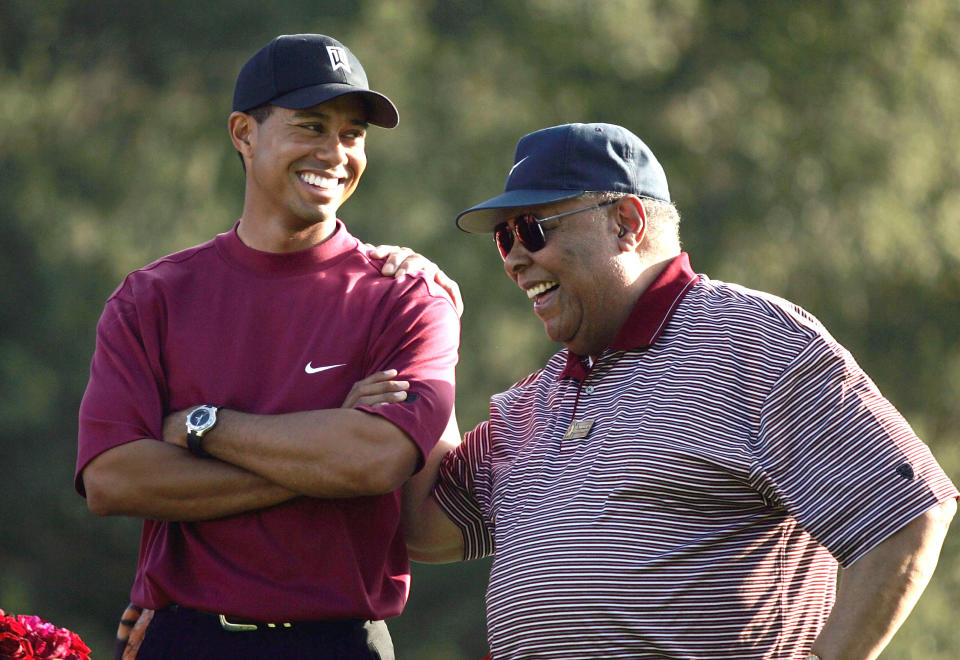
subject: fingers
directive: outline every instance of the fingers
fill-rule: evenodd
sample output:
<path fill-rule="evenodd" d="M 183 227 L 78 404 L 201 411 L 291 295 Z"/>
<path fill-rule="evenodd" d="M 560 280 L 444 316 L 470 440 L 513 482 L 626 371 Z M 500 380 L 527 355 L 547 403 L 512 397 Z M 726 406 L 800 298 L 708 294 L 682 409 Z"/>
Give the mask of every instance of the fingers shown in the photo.
<path fill-rule="evenodd" d="M 385 257 L 392 251 L 398 249 L 398 246 L 386 245 L 373 246 L 373 245 L 367 243 L 363 243 L 364 248 L 366 249 L 367 253 L 371 258 L 380 259 Z"/>
<path fill-rule="evenodd" d="M 422 273 L 427 280 L 431 279 L 447 292 L 454 304 L 458 316 L 462 316 L 464 309 L 462 297 L 457 283 L 440 269 L 438 265 L 409 248 L 391 245 L 382 245 L 374 247 L 367 245 L 369 257 L 386 260 L 381 269 L 381 275 L 397 277 L 410 273 Z"/>
<path fill-rule="evenodd" d="M 408 248 L 392 245 L 379 245 L 369 250 L 368 253 L 371 258 L 386 259 L 381 269 L 381 274 L 385 276 L 398 276 L 416 270 L 408 264 L 404 267 L 404 263 L 413 258 L 417 258 L 425 260 Z"/>
<path fill-rule="evenodd" d="M 436 264 L 421 255 L 412 252 L 397 266 L 395 276 L 397 277 L 409 273 L 422 273 L 428 280 L 434 277 L 440 269 Z"/>
<path fill-rule="evenodd" d="M 363 405 L 363 406 L 376 407 L 405 400 L 407 396 L 407 391 L 410 382 L 401 380 L 392 380 L 397 374 L 397 370 L 392 369 L 378 372 L 354 384 L 344 401 L 342 408 L 352 408 Z"/>
<path fill-rule="evenodd" d="M 446 291 L 451 298 L 455 308 L 459 317 L 462 317 L 464 309 L 463 301 L 458 284 L 451 278 L 442 271 L 438 269 L 434 276 L 434 281 Z"/>
<path fill-rule="evenodd" d="M 131 603 L 126 608 L 121 617 L 117 632 L 117 640 L 125 642 L 129 639 L 131 631 L 140 616 L 142 612 L 142 608 Z"/>
<path fill-rule="evenodd" d="M 398 277 L 408 273 L 423 273 L 428 279 L 433 278 L 440 269 L 437 265 L 425 257 L 415 252 L 410 248 L 392 245 L 380 245 L 368 248 L 368 255 L 373 258 L 385 259 L 381 271 L 381 275 Z"/>
<path fill-rule="evenodd" d="M 145 609 L 137 620 L 131 632 L 122 656 L 123 660 L 133 660 L 137 657 L 139 649 L 143 641 L 147 629 L 153 617 L 153 610 Z"/>

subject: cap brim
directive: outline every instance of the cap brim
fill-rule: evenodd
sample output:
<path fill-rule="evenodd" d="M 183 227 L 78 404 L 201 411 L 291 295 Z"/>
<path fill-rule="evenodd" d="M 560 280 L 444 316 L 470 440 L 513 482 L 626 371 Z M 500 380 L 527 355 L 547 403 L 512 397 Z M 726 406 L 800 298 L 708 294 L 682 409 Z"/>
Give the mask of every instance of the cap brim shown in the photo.
<path fill-rule="evenodd" d="M 540 205 L 573 198 L 583 194 L 585 190 L 554 189 L 556 190 L 517 190 L 509 191 L 460 213 L 456 219 L 456 224 L 461 230 L 471 233 L 489 233 L 509 215 L 503 211 L 508 209 Z"/>
<path fill-rule="evenodd" d="M 298 89 L 273 99 L 268 103 L 281 107 L 292 109 L 299 109 L 308 108 L 347 94 L 357 94 L 363 98 L 368 110 L 367 120 L 372 124 L 385 128 L 393 128 L 397 126 L 399 121 L 398 111 L 394 105 L 386 96 L 370 90 L 360 89 L 352 85 L 337 83 L 327 83 Z"/>

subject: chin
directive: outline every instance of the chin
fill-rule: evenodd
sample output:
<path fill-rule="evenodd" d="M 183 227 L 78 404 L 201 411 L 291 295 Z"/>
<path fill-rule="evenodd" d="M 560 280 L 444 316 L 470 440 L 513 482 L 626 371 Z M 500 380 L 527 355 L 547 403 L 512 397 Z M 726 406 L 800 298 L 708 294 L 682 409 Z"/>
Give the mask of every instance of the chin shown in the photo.
<path fill-rule="evenodd" d="M 547 328 L 545 328 L 546 337 L 556 343 L 561 344 L 573 351 L 576 343 L 574 339 L 552 332 Z"/>
<path fill-rule="evenodd" d="M 326 222 L 335 220 L 337 207 L 326 205 L 322 207 L 314 207 L 300 214 L 300 218 L 303 223 L 310 226 L 320 224 Z"/>

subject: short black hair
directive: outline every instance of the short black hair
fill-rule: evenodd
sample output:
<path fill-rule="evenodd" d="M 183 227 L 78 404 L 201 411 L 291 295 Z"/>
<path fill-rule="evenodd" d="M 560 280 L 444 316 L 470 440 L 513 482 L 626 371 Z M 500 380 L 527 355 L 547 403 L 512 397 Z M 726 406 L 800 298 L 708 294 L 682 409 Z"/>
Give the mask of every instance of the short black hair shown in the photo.
<path fill-rule="evenodd" d="M 258 124 L 262 124 L 267 118 L 269 118 L 273 111 L 275 106 L 271 104 L 265 104 L 252 108 L 245 113 L 252 116 Z"/>

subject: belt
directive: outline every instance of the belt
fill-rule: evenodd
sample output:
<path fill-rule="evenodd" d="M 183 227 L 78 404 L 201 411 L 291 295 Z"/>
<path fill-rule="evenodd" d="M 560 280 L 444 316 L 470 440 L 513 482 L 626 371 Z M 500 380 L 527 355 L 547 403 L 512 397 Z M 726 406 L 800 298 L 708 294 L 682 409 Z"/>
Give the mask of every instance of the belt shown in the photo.
<path fill-rule="evenodd" d="M 217 613 L 213 613 L 174 604 L 163 608 L 160 612 L 178 616 L 206 619 L 217 622 L 222 629 L 229 632 L 251 632 L 265 630 L 309 629 L 316 631 L 320 630 L 328 632 L 346 631 L 361 628 L 367 623 L 367 619 L 351 619 L 314 620 L 279 622 L 268 622 L 256 621 Z"/>

